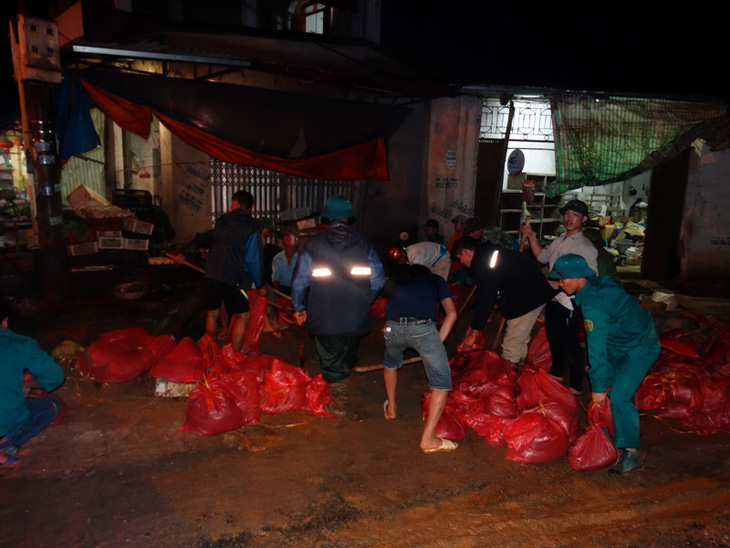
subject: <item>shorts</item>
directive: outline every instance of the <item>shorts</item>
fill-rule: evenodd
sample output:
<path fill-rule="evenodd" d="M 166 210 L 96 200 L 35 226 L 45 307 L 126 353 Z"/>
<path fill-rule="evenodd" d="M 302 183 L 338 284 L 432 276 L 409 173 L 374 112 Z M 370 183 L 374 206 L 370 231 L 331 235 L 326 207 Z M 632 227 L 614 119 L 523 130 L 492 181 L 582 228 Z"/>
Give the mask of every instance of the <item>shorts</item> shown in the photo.
<path fill-rule="evenodd" d="M 248 299 L 244 295 L 239 288 L 221 281 L 209 278 L 205 278 L 205 294 L 204 303 L 207 311 L 217 310 L 223 302 L 229 315 L 244 313 L 250 310 Z"/>
<path fill-rule="evenodd" d="M 431 390 L 452 390 L 451 371 L 446 350 L 433 320 L 419 320 L 425 322 L 417 324 L 413 321 L 397 320 L 387 320 L 385 326 L 385 354 L 382 366 L 387 369 L 398 369 L 402 366 L 403 353 L 408 348 L 414 349 L 421 357 Z"/>

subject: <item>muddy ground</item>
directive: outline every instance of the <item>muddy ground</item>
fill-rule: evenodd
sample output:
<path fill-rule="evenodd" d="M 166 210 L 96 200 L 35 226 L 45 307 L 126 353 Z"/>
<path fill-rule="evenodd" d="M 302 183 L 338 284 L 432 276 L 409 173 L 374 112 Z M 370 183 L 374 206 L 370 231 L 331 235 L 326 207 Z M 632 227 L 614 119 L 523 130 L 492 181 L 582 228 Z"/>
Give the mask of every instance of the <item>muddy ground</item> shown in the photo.
<path fill-rule="evenodd" d="M 420 363 L 403 367 L 399 380 L 399 420 L 385 421 L 381 412 L 384 395 L 381 372 L 353 374 L 351 388 L 352 417 L 325 419 L 301 412 L 262 416 L 261 422 L 224 435 L 205 437 L 180 432 L 188 400 L 154 397 L 154 380 L 146 376 L 125 384 L 105 385 L 83 379 L 73 370 L 58 392 L 68 404 L 68 421 L 63 425 L 46 431 L 21 448 L 22 464 L 0 469 L 0 546 L 171 546 L 317 546 L 328 547 L 393 546 L 657 546 L 730 546 L 730 434 L 703 436 L 678 432 L 676 425 L 647 416 L 641 417 L 644 467 L 626 478 L 612 479 L 604 471 L 575 472 L 565 459 L 545 465 L 520 464 L 504 459 L 505 449 L 494 449 L 471 430 L 456 452 L 426 455 L 419 450 L 420 398 L 428 386 Z M 79 343 L 90 344 L 100 332 L 135 322 L 146 327 L 159 323 L 160 311 L 177 309 L 179 296 L 142 303 L 99 302 L 69 314 L 45 314 L 26 324 L 49 350 L 59 341 L 76 335 Z M 297 364 L 298 332 L 289 328 L 281 340 L 264 333 L 261 350 Z M 375 320 L 373 333 L 362 342 L 360 364 L 379 363 L 383 353 Z M 306 369 L 312 374 L 319 373 L 313 342 L 307 340 Z M 450 350 L 467 325 L 462 318 L 450 340 Z M 489 324 L 488 342 L 494 334 L 494 324 Z M 191 333 L 200 327 L 193 324 L 185 326 Z"/>

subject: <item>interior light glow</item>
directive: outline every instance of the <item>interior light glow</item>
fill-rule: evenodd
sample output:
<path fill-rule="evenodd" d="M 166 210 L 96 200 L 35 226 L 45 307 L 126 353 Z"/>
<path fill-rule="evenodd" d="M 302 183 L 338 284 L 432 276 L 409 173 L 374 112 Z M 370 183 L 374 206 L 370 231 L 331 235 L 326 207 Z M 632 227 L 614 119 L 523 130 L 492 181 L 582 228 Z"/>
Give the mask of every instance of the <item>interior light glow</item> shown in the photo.
<path fill-rule="evenodd" d="M 370 267 L 353 267 L 351 270 L 351 275 L 356 276 L 368 276 L 372 273 Z"/>
<path fill-rule="evenodd" d="M 332 275 L 331 269 L 324 267 L 320 268 L 314 268 L 312 272 L 312 276 L 315 277 L 327 277 Z"/>

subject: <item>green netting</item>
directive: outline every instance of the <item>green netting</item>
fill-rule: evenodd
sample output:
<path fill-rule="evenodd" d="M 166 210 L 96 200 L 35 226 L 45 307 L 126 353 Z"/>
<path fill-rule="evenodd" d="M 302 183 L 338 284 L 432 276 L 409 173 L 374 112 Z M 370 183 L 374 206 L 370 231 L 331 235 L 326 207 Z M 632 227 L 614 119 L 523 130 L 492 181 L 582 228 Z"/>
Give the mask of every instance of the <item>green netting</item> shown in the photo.
<path fill-rule="evenodd" d="M 651 168 L 659 162 L 689 146 L 694 139 L 701 136 L 704 124 L 725 114 L 726 107 L 722 105 L 694 103 L 653 99 L 619 98 L 599 99 L 583 95 L 577 95 L 551 97 L 556 151 L 556 181 L 546 188 L 546 194 L 553 196 L 574 188 L 600 185 L 627 179 Z"/>

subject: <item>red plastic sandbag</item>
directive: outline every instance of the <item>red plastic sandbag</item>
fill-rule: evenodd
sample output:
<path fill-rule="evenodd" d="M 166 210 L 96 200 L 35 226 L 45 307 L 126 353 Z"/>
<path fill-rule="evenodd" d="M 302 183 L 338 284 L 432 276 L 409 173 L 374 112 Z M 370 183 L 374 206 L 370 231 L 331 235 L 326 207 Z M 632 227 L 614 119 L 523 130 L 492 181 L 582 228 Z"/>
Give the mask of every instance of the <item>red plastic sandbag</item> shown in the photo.
<path fill-rule="evenodd" d="M 686 428 L 693 431 L 704 435 L 708 435 L 723 431 L 730 432 L 730 409 L 726 407 L 723 409 L 717 409 L 712 412 L 702 412 L 694 414 L 682 421 L 682 425 Z"/>
<path fill-rule="evenodd" d="M 502 432 L 507 445 L 506 459 L 526 463 L 545 463 L 557 460 L 566 454 L 569 446 L 568 436 L 562 428 L 543 414 L 531 413 L 525 413 L 503 425 Z"/>
<path fill-rule="evenodd" d="M 289 312 L 292 306 L 292 302 L 291 299 L 281 296 L 277 296 L 274 302 L 278 305 L 277 310 L 277 314 L 278 320 L 281 325 L 288 325 L 295 324 L 296 320 L 294 319 L 293 312 Z"/>
<path fill-rule="evenodd" d="M 511 367 L 509 362 L 491 351 L 477 350 L 458 354 L 449 362 L 452 372 L 452 381 L 459 384 L 462 391 L 467 394 L 475 395 L 483 385 L 487 381 L 500 385 L 515 387 L 519 374 Z"/>
<path fill-rule="evenodd" d="M 89 359 L 89 372 L 93 374 L 97 369 L 106 367 L 109 362 L 121 355 L 134 351 L 138 348 L 144 348 L 151 337 L 143 328 L 133 328 L 132 329 L 120 330 L 103 334 L 98 341 L 91 344 L 87 350 L 87 355 Z"/>
<path fill-rule="evenodd" d="M 227 369 L 237 371 L 247 371 L 253 374 L 260 383 L 264 382 L 264 379 L 277 358 L 264 354 L 255 357 L 247 358 L 234 351 L 230 344 L 226 344 L 221 350 L 221 356 L 225 364 Z"/>
<path fill-rule="evenodd" d="M 370 315 L 383 319 L 385 318 L 385 310 L 388 300 L 388 299 L 379 296 L 375 300 L 370 307 Z"/>
<path fill-rule="evenodd" d="M 559 402 L 554 402 L 548 401 L 532 408 L 525 409 L 522 413 L 531 413 L 542 414 L 561 427 L 568 437 L 568 443 L 571 444 L 575 442 L 578 437 L 579 420 L 577 407 L 569 407 Z"/>
<path fill-rule="evenodd" d="M 568 449 L 568 461 L 571 467 L 577 471 L 588 471 L 601 469 L 614 464 L 617 460 L 619 455 L 618 451 L 601 427 L 592 426 Z"/>
<path fill-rule="evenodd" d="M 587 415 L 589 426 L 594 426 L 598 428 L 607 428 L 609 435 L 613 436 L 614 432 L 614 424 L 610 402 L 608 399 L 603 403 L 597 406 L 592 400 L 589 404 Z"/>
<path fill-rule="evenodd" d="M 149 373 L 154 378 L 164 378 L 171 382 L 180 383 L 185 383 L 202 382 L 204 374 L 204 363 L 203 354 L 199 346 L 189 337 L 183 337 L 172 350 L 153 366 Z"/>
<path fill-rule="evenodd" d="M 237 429 L 244 425 L 242 415 L 233 398 L 220 380 L 211 379 L 208 384 L 202 384 L 195 387 L 190 394 L 185 423 L 180 430 L 184 432 L 189 432 L 201 435 L 214 435 Z"/>
<path fill-rule="evenodd" d="M 264 383 L 260 385 L 259 392 L 261 412 L 271 414 L 300 409 L 309 410 L 309 404 L 306 398 L 306 390 L 311 378 L 301 369 L 274 358 L 271 371 L 265 375 Z"/>
<path fill-rule="evenodd" d="M 463 423 L 456 414 L 449 410 L 449 402 L 447 401 L 446 407 L 437 424 L 435 431 L 435 436 L 453 441 L 459 441 L 465 438 L 466 434 Z M 427 391 L 422 398 L 422 416 L 425 421 L 427 419 L 430 407 L 431 391 Z"/>
<path fill-rule="evenodd" d="M 570 408 L 577 409 L 577 404 L 574 397 L 568 388 L 564 386 L 554 379 L 544 370 L 536 370 L 531 367 L 525 367 L 518 381 L 518 385 L 520 392 L 517 398 L 517 402 L 518 408 L 523 409 L 536 406 L 544 402 L 558 402 Z"/>
<path fill-rule="evenodd" d="M 306 399 L 313 414 L 320 416 L 333 417 L 332 414 L 325 410 L 325 406 L 332 401 L 329 392 L 328 384 L 323 378 L 320 373 L 311 380 L 306 389 Z"/>
<path fill-rule="evenodd" d="M 118 333 L 113 336 L 102 336 L 99 342 L 93 344 L 89 347 L 88 354 L 91 375 L 103 382 L 116 383 L 129 381 L 147 371 L 159 361 L 162 357 L 172 350 L 176 344 L 174 338 L 165 335 L 153 338 L 142 329 L 133 328 L 122 334 Z"/>
<path fill-rule="evenodd" d="M 261 413 L 259 397 L 259 382 L 253 374 L 245 371 L 237 371 L 233 370 L 221 374 L 215 377 L 226 390 L 233 400 L 240 411 L 243 424 L 254 424 L 259 421 Z"/>
<path fill-rule="evenodd" d="M 501 447 L 506 444 L 502 432 L 502 427 L 509 419 L 483 413 L 473 413 L 463 417 L 464 423 L 475 431 L 479 436 L 484 438 L 491 447 Z"/>
<path fill-rule="evenodd" d="M 455 414 L 459 418 L 466 414 L 483 411 L 483 403 L 481 399 L 469 396 L 457 390 L 451 390 L 448 395 L 447 400 L 446 409 Z"/>
<path fill-rule="evenodd" d="M 671 391 L 666 384 L 662 375 L 652 372 L 646 376 L 637 390 L 634 398 L 637 409 L 642 410 L 653 410 L 661 408 L 671 397 Z"/>
<path fill-rule="evenodd" d="M 263 319 L 268 303 L 267 298 L 258 294 L 257 292 L 252 290 L 248 292 L 248 297 L 250 309 L 250 315 L 249 322 L 244 337 L 240 353 L 244 356 L 249 357 L 260 355 L 259 342 L 260 336 L 263 329 Z"/>
<path fill-rule="evenodd" d="M 204 360 L 204 369 L 207 371 L 214 369 L 221 361 L 221 353 L 220 348 L 215 340 L 207 334 L 205 334 L 198 343 Z"/>
<path fill-rule="evenodd" d="M 689 407 L 690 406 L 679 403 L 673 401 L 669 401 L 656 411 L 656 415 L 664 419 L 677 420 L 684 420 L 689 418 L 694 414 Z"/>
<path fill-rule="evenodd" d="M 443 439 L 447 439 L 453 441 L 459 441 L 465 439 L 466 433 L 463 424 L 459 418 L 454 414 L 445 410 L 438 422 L 435 431 L 435 436 Z"/>
<path fill-rule="evenodd" d="M 513 418 L 517 417 L 519 413 L 515 399 L 515 391 L 511 387 L 493 384 L 490 384 L 485 390 L 480 393 L 480 398 L 483 403 L 484 412 L 497 417 L 508 418 Z"/>
<path fill-rule="evenodd" d="M 660 338 L 660 343 L 661 347 L 670 351 L 687 357 L 696 358 L 700 357 L 696 343 L 688 333 L 680 329 L 674 329 L 664 333 Z"/>
<path fill-rule="evenodd" d="M 703 372 L 696 377 L 693 383 L 691 398 L 689 404 L 691 410 L 696 413 L 707 412 L 712 412 L 716 410 L 730 409 L 730 402 L 719 384 L 712 379 L 709 374 Z"/>
<path fill-rule="evenodd" d="M 533 369 L 539 370 L 540 369 L 549 371 L 552 364 L 552 357 L 544 325 L 535 335 L 528 348 L 528 352 L 526 358 L 526 364 L 532 365 Z"/>

